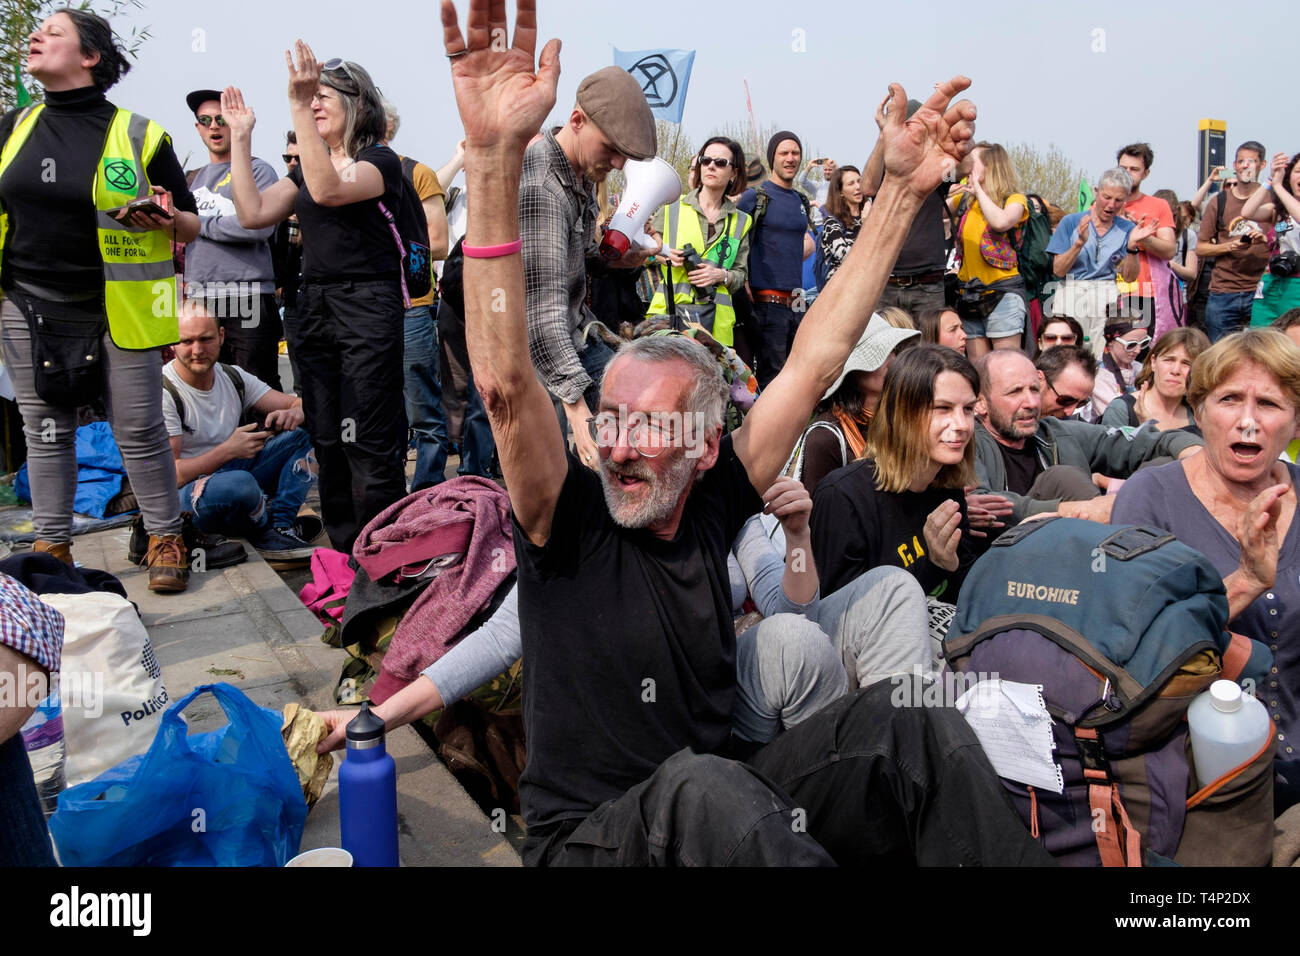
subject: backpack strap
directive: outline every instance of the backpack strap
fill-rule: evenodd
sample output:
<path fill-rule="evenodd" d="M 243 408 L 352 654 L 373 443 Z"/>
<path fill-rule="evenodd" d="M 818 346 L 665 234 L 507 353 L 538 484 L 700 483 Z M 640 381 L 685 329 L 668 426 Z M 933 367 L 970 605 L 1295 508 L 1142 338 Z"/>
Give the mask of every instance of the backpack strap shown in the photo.
<path fill-rule="evenodd" d="M 178 391 L 175 386 L 165 374 L 162 378 L 162 385 L 165 391 L 170 395 L 175 407 L 176 412 L 180 420 L 183 433 L 189 434 L 193 434 L 194 430 L 186 423 L 185 405 Z"/>
<path fill-rule="evenodd" d="M 227 363 L 217 362 L 218 366 L 231 382 L 236 391 L 240 404 L 241 416 L 243 413 L 243 407 L 245 399 L 245 386 L 243 378 L 235 367 Z"/>
<path fill-rule="evenodd" d="M 754 223 L 753 229 L 756 231 L 760 228 L 766 213 L 770 197 L 762 183 L 758 183 L 754 188 L 756 195 L 755 200 Z"/>
<path fill-rule="evenodd" d="M 1111 779 L 1103 745 L 1096 729 L 1076 726 L 1074 732 L 1080 758 L 1088 788 L 1092 825 L 1103 867 L 1140 867 L 1142 863 L 1139 832 L 1130 821 L 1120 795 L 1118 785 Z"/>

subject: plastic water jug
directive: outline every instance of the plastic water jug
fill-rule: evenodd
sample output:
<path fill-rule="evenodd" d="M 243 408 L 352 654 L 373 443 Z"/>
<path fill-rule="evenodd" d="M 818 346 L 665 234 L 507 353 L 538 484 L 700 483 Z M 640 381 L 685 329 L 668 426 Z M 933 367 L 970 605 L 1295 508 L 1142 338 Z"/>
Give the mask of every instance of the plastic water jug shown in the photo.
<path fill-rule="evenodd" d="M 1264 705 L 1252 696 L 1244 695 L 1240 686 L 1229 680 L 1217 680 L 1189 706 L 1188 719 L 1195 776 L 1202 787 L 1252 759 L 1265 744 L 1272 732 L 1272 724 Z"/>

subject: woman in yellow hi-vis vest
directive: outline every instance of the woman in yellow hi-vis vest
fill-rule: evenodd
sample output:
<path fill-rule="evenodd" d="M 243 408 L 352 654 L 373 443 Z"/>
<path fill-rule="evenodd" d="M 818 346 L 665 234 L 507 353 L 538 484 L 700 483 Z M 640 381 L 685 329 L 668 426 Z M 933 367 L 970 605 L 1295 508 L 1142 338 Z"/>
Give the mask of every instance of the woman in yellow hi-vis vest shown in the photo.
<path fill-rule="evenodd" d="M 746 284 L 751 218 L 726 197 L 744 190 L 746 182 L 744 155 L 740 145 L 725 136 L 709 138 L 698 155 L 699 186 L 686 194 L 679 202 L 664 207 L 655 216 L 653 230 L 662 241 L 667 262 L 652 257 L 646 268 L 652 271 L 658 270 L 660 281 L 668 271 L 670 279 L 661 283 L 646 313 L 657 316 L 669 312 L 666 289 L 670 284 L 676 311 L 688 321 L 699 321 L 722 345 L 733 346 L 735 318 L 732 296 Z M 687 265 L 688 244 L 700 260 Z"/>
<path fill-rule="evenodd" d="M 147 556 L 151 591 L 184 591 L 188 577 L 188 551 L 183 537 L 173 454 L 163 419 L 160 348 L 178 341 L 177 296 L 171 243 L 192 240 L 200 228 L 195 206 L 167 134 L 154 122 L 109 103 L 103 94 L 130 68 L 106 21 L 89 12 L 68 9 L 48 17 L 30 37 L 27 71 L 45 86 L 45 103 L 9 113 L 0 122 L 0 284 L 5 296 L 0 316 L 4 358 L 24 420 L 37 550 L 49 552 L 69 563 L 73 505 L 78 476 L 75 451 L 77 407 L 102 398 L 149 536 Z M 157 213 L 125 209 L 130 204 L 150 200 Z"/>

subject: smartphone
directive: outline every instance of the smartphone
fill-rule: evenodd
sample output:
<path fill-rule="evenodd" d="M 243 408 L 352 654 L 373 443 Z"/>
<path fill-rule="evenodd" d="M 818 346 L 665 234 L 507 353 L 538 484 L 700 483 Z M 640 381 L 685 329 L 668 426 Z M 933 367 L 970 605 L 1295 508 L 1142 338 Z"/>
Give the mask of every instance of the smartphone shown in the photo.
<path fill-rule="evenodd" d="M 116 219 L 121 220 L 136 212 L 141 212 L 166 218 L 172 217 L 167 194 L 156 194 L 152 196 L 136 200 L 126 205 L 112 210 L 110 214 Z"/>
<path fill-rule="evenodd" d="M 1236 173 L 1232 166 L 1225 166 L 1218 171 L 1217 178 L 1220 181 L 1225 181 L 1236 178 Z"/>

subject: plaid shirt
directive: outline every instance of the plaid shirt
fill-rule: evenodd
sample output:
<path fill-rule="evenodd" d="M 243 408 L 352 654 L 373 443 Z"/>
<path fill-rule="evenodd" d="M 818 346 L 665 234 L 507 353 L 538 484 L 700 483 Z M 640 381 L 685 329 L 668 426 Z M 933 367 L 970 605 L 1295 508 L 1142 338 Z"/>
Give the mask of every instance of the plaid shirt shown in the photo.
<path fill-rule="evenodd" d="M 593 382 L 580 363 L 581 330 L 596 318 L 586 303 L 587 289 L 585 261 L 589 253 L 594 255 L 594 229 L 597 211 L 594 187 L 578 176 L 557 141 L 553 130 L 542 139 L 527 149 L 520 183 L 519 214 L 526 283 L 526 306 L 531 360 L 544 385 L 565 404 L 578 401 Z"/>
<path fill-rule="evenodd" d="M 0 642 L 33 659 L 50 673 L 59 671 L 64 633 L 64 618 L 59 612 L 41 602 L 30 590 L 13 578 L 0 572 Z"/>

